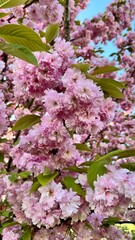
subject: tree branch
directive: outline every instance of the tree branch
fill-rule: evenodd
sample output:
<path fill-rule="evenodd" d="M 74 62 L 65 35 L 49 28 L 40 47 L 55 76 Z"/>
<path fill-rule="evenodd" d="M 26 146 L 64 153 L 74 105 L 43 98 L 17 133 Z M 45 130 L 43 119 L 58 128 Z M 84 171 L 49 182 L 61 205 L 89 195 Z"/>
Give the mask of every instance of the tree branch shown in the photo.
<path fill-rule="evenodd" d="M 26 4 L 24 4 L 26 5 L 22 8 L 25 9 L 32 5 L 34 3 L 39 1 L 36 0 L 34 0 Z"/>
<path fill-rule="evenodd" d="M 64 23 L 65 37 L 66 40 L 69 41 L 70 41 L 70 3 L 69 5 L 70 1 L 71 0 L 66 0 L 65 3 L 65 10 Z"/>

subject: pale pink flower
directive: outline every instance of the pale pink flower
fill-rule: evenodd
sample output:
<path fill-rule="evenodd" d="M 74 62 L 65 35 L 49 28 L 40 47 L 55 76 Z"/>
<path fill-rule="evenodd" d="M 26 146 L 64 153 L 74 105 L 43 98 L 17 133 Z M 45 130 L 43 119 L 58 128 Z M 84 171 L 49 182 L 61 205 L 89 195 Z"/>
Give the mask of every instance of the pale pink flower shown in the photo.
<path fill-rule="evenodd" d="M 80 197 L 70 189 L 70 191 L 65 191 L 65 195 L 63 197 L 61 202 L 60 203 L 60 207 L 62 211 L 62 218 L 64 218 L 64 219 L 68 217 L 73 215 L 74 214 L 78 212 L 78 209 L 80 205 Z"/>

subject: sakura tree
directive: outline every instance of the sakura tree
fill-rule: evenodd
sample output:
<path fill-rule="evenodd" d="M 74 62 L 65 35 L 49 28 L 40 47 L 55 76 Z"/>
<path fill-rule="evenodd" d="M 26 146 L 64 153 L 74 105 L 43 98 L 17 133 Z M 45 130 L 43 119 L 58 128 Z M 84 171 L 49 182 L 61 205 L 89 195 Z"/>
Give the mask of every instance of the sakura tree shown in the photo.
<path fill-rule="evenodd" d="M 116 240 L 132 239 L 131 234 L 123 231 L 120 225 L 124 223 L 135 223 L 135 118 L 134 114 L 135 90 L 135 35 L 132 22 L 135 15 L 135 2 L 131 0 L 113 0 L 103 14 L 99 14 L 91 20 L 87 19 L 82 23 L 76 19 L 78 13 L 87 7 L 89 0 L 0 0 L 0 147 L 0 221 L 1 240 L 97 240 L 101 239 Z M 104 58 L 102 47 L 112 40 L 116 47 L 117 51 L 112 53 L 109 58 Z"/>

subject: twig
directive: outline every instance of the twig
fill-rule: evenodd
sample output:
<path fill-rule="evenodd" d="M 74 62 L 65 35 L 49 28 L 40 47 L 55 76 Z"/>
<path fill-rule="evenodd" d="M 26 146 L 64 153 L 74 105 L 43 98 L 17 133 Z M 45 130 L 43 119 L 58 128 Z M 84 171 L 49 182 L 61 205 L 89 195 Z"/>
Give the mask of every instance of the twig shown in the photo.
<path fill-rule="evenodd" d="M 91 135 L 90 133 L 86 138 L 83 143 L 84 144 L 90 139 Z"/>
<path fill-rule="evenodd" d="M 7 170 L 8 173 L 9 171 L 13 160 L 12 157 L 9 157 L 9 159 L 6 170 Z"/>
<path fill-rule="evenodd" d="M 5 66 L 1 73 L 2 74 L 5 72 L 8 64 L 7 65 L 8 59 L 8 55 L 5 53 L 3 53 L 3 57 L 2 60 L 4 61 L 5 65 Z"/>
<path fill-rule="evenodd" d="M 34 3 L 38 1 L 36 0 L 31 1 L 30 3 L 26 4 L 24 4 L 26 5 L 22 8 L 25 9 Z"/>
<path fill-rule="evenodd" d="M 9 24 L 11 20 L 15 18 L 16 17 L 12 14 L 7 20 Z"/>

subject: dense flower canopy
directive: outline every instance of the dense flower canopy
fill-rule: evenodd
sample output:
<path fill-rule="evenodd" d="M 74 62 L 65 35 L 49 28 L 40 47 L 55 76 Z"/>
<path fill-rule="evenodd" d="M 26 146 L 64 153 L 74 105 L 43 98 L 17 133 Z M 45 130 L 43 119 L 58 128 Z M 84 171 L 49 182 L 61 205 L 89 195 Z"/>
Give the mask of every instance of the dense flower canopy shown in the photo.
<path fill-rule="evenodd" d="M 135 34 L 133 30 L 132 22 L 135 16 L 135 2 L 131 0 L 115 0 L 107 7 L 105 13 L 96 15 L 92 20 L 87 19 L 82 23 L 76 19 L 78 13 L 87 7 L 89 0 L 27 0 L 10 1 L 0 0 L 0 124 L 0 218 L 1 222 L 0 229 L 3 240 L 88 240 L 111 239 L 121 240 L 132 239 L 131 234 L 122 230 L 121 223 L 135 223 L 135 122 L 134 112 L 135 92 Z M 102 46 L 113 40 L 118 52 L 111 54 L 110 58 L 103 57 Z"/>

